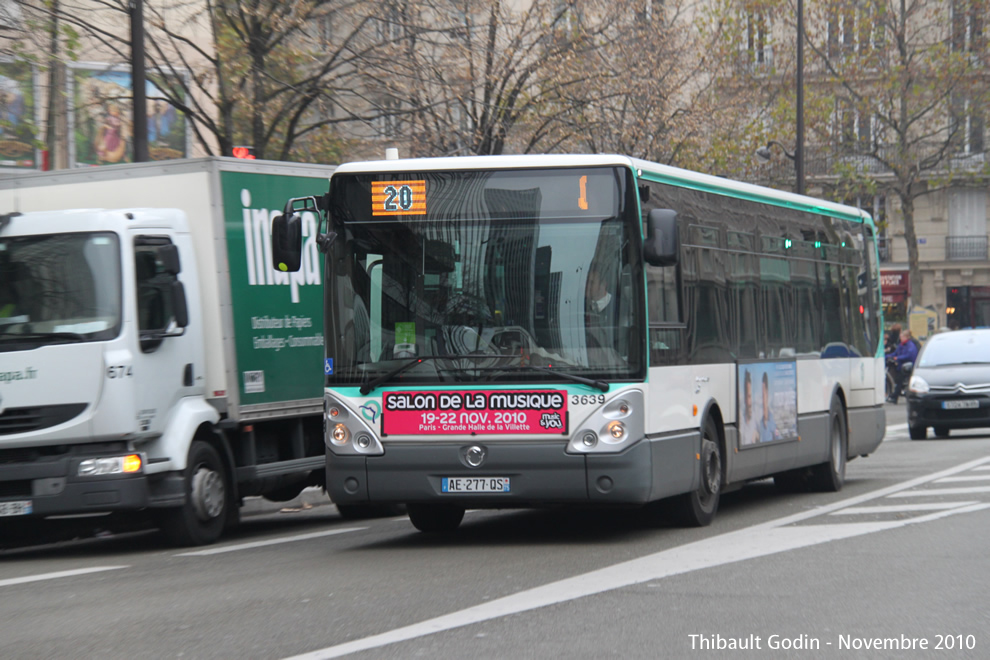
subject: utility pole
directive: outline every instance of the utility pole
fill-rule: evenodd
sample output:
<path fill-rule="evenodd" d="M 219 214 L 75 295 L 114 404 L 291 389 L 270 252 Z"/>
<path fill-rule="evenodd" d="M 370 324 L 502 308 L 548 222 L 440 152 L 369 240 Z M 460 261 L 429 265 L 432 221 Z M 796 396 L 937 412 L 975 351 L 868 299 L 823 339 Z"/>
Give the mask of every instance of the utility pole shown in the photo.
<path fill-rule="evenodd" d="M 131 37 L 132 110 L 133 114 L 132 123 L 134 155 L 134 162 L 145 162 L 150 160 L 148 145 L 146 84 L 144 44 L 143 0 L 129 0 Z"/>
<path fill-rule="evenodd" d="M 796 180 L 796 194 L 805 194 L 804 155 L 804 83 L 803 79 L 804 55 L 803 0 L 797 0 L 797 40 L 796 103 L 796 143 L 794 156 Z"/>

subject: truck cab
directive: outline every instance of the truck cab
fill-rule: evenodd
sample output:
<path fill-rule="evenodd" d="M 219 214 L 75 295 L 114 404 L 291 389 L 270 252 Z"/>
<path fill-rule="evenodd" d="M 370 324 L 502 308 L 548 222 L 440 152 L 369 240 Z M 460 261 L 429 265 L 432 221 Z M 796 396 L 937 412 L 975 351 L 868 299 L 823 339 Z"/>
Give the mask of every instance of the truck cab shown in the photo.
<path fill-rule="evenodd" d="M 187 451 L 183 444 L 180 408 L 191 405 L 215 420 L 218 412 L 204 403 L 203 354 L 199 321 L 187 311 L 198 306 L 195 265 L 186 219 L 182 211 L 162 209 L 80 210 L 5 215 L 0 235 L 0 435 L 0 517 L 62 515 L 174 505 L 183 501 L 181 472 L 186 469 Z"/>

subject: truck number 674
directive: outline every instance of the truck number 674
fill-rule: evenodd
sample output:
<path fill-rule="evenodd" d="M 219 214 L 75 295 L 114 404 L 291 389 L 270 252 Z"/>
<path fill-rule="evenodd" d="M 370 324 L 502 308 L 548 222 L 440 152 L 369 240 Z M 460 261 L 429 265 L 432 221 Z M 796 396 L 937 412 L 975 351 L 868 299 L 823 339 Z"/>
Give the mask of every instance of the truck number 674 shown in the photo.
<path fill-rule="evenodd" d="M 109 366 L 107 369 L 107 377 L 111 379 L 117 379 L 127 377 L 132 377 L 132 365 L 121 365 L 119 366 Z"/>

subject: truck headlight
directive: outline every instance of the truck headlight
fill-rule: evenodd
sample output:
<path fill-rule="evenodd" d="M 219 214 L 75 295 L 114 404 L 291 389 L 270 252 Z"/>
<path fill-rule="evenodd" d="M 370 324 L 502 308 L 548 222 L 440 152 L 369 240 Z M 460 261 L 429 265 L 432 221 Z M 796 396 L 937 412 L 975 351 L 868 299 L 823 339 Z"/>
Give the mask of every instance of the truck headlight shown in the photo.
<path fill-rule="evenodd" d="M 80 462 L 77 472 L 78 476 L 97 476 L 136 473 L 142 471 L 143 461 L 139 455 L 132 454 L 126 456 L 91 458 Z"/>

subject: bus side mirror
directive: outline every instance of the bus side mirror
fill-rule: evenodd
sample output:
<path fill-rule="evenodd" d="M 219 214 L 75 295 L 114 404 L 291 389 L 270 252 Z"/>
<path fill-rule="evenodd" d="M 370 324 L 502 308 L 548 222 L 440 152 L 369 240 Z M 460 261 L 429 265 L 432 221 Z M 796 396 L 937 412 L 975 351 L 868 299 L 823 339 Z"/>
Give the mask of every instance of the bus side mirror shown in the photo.
<path fill-rule="evenodd" d="M 644 242 L 644 259 L 650 266 L 667 266 L 676 265 L 678 258 L 677 213 L 669 209 L 654 209 L 649 212 L 647 220 L 647 235 Z"/>
<path fill-rule="evenodd" d="M 299 213 L 289 213 L 275 216 L 272 222 L 272 248 L 273 264 L 277 270 L 285 272 L 298 272 L 301 265 L 302 237 L 302 222 Z"/>

